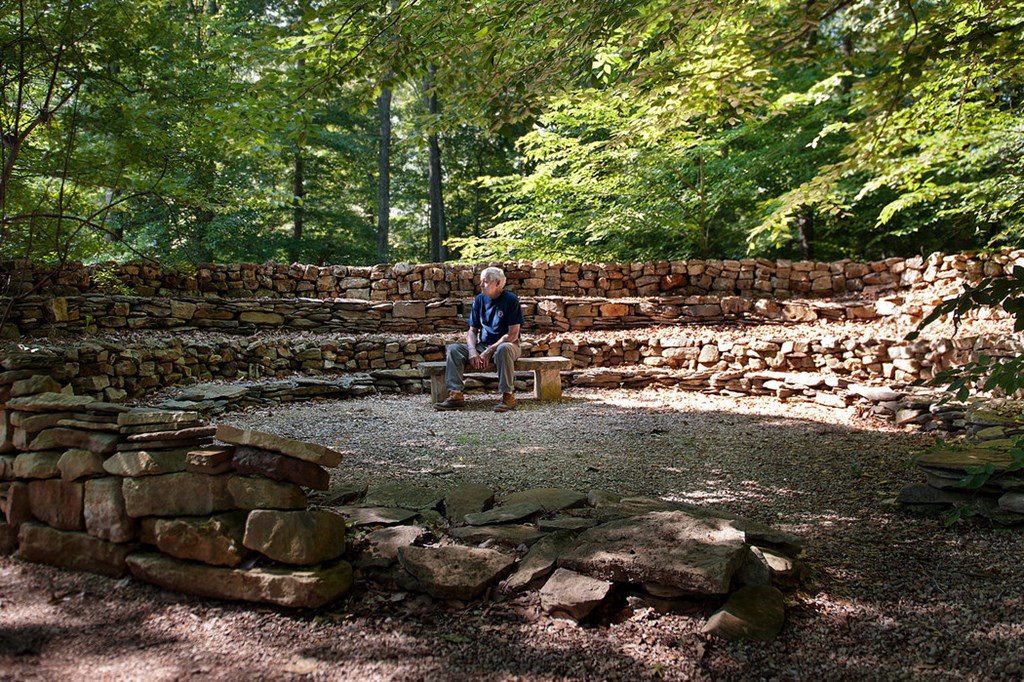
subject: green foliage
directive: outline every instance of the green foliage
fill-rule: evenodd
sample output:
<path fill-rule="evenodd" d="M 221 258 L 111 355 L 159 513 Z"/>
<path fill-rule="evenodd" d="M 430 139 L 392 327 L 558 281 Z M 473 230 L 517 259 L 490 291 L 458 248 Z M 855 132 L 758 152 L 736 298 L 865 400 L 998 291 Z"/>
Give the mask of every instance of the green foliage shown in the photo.
<path fill-rule="evenodd" d="M 980 307 L 1001 309 L 1014 316 L 1014 332 L 1024 331 L 1024 267 L 1015 264 L 1007 276 L 985 278 L 975 285 L 966 284 L 963 292 L 944 301 L 933 309 L 920 323 L 917 331 L 910 333 L 907 338 L 912 340 L 918 337 L 921 329 L 946 315 L 951 315 L 955 329 L 959 327 L 963 316 L 970 311 Z M 936 376 L 933 382 L 947 386 L 952 396 L 961 401 L 966 400 L 974 389 L 989 392 L 998 391 L 1008 395 L 1014 395 L 1024 390 L 1024 355 L 998 360 L 983 355 L 968 363 L 945 371 Z"/>

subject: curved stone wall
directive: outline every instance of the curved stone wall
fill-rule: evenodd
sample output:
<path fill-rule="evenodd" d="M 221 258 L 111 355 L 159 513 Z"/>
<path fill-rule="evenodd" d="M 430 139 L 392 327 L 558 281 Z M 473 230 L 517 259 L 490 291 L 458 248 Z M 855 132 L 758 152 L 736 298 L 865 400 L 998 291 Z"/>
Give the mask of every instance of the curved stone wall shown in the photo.
<path fill-rule="evenodd" d="M 988 254 L 933 254 L 925 258 L 893 258 L 864 264 L 850 261 L 820 262 L 758 259 L 667 261 L 640 263 L 554 263 L 524 260 L 493 263 L 506 269 L 510 285 L 520 296 L 536 297 L 551 296 L 616 298 L 673 295 L 734 295 L 785 299 L 795 297 L 831 297 L 855 291 L 873 295 L 923 284 L 932 285 L 1004 274 L 1015 264 L 1024 265 L 1024 249 Z M 101 291 L 176 298 L 184 296 L 217 296 L 239 298 L 345 298 L 377 301 L 422 300 L 472 297 L 479 272 L 488 264 L 393 264 L 362 267 L 267 263 L 204 264 L 190 270 L 145 265 L 108 263 L 88 267 L 71 263 L 51 282 L 46 281 L 47 273 L 43 268 L 27 272 L 13 268 L 12 294 L 23 294 L 36 286 L 52 296 Z"/>

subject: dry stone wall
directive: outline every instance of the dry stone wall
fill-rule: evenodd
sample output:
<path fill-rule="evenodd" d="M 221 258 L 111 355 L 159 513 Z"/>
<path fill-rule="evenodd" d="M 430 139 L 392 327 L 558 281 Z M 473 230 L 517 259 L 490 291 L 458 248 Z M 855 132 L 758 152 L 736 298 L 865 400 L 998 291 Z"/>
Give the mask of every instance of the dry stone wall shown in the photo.
<path fill-rule="evenodd" d="M 328 488 L 327 470 L 341 463 L 341 454 L 328 448 L 225 426 L 211 427 L 196 412 L 136 409 L 70 393 L 44 374 L 24 375 L 37 368 L 21 367 L 0 373 L 0 384 L 6 394 L 0 414 L 0 548 L 26 560 L 119 577 L 127 574 L 172 589 L 212 597 L 274 603 L 285 606 L 315 608 L 337 600 L 352 587 L 352 566 L 346 559 L 346 521 L 339 513 L 308 508 L 308 490 Z"/>
<path fill-rule="evenodd" d="M 610 298 L 697 295 L 768 297 L 782 300 L 794 297 L 832 297 L 855 291 L 871 296 L 920 284 L 930 285 L 1005 274 L 1014 263 L 1024 263 L 1024 250 L 975 255 L 932 255 L 926 258 L 892 258 L 871 263 L 798 261 L 761 259 L 666 261 L 639 263 L 556 263 L 523 260 L 492 263 L 505 268 L 511 286 L 520 296 L 535 297 L 553 296 Z M 87 267 L 73 263 L 51 279 L 47 270 L 8 268 L 14 275 L 11 292 L 18 295 L 40 286 L 50 295 L 63 295 L 125 289 L 136 295 L 178 298 L 183 296 L 257 298 L 349 298 L 375 301 L 426 300 L 472 297 L 476 292 L 476 282 L 483 265 L 401 263 L 372 266 L 321 266 L 297 264 L 203 264 L 191 271 L 150 265 L 110 263 Z"/>

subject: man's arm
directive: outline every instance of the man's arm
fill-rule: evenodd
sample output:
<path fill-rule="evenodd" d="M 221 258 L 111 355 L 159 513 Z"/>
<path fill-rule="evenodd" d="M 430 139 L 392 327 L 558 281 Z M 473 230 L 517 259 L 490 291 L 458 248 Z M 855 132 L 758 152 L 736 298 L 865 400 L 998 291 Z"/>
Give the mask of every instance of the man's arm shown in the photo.
<path fill-rule="evenodd" d="M 486 367 L 488 361 L 481 357 L 477 350 L 480 329 L 473 327 L 469 327 L 467 334 L 467 341 L 469 360 L 471 366 L 477 369 L 482 369 Z"/>
<path fill-rule="evenodd" d="M 500 344 L 508 342 L 515 342 L 518 340 L 521 327 L 518 323 L 514 325 L 509 325 L 507 332 L 484 351 L 480 356 L 483 360 L 483 365 L 485 366 L 490 363 L 494 353 Z"/>

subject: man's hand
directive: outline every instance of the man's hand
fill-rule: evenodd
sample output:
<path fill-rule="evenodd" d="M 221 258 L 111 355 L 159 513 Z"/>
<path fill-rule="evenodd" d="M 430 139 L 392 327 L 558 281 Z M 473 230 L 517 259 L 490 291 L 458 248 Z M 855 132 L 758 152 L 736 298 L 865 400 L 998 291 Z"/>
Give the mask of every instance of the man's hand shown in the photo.
<path fill-rule="evenodd" d="M 489 361 L 479 354 L 474 353 L 469 356 L 469 361 L 472 367 L 479 370 L 485 369 Z"/>

